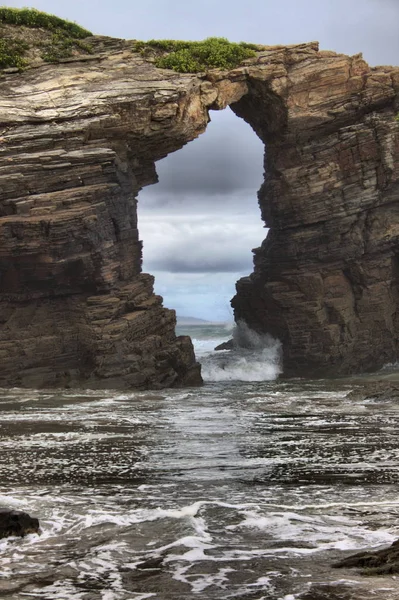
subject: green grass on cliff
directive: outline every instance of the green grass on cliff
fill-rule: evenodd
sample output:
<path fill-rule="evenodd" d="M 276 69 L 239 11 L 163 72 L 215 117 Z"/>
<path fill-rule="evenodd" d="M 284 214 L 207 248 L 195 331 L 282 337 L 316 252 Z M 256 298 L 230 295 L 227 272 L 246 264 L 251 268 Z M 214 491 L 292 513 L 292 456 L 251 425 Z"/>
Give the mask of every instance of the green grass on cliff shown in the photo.
<path fill-rule="evenodd" d="M 20 9 L 4 7 L 0 7 L 0 68 L 8 68 L 12 67 L 20 69 L 24 68 L 36 57 L 48 62 L 55 62 L 71 56 L 76 52 L 80 53 L 85 52 L 90 54 L 90 45 L 82 40 L 92 35 L 89 31 L 72 22 L 60 18 L 56 16 L 33 9 L 24 8 Z M 36 30 L 36 34 L 26 34 L 30 30 Z"/>
<path fill-rule="evenodd" d="M 160 68 L 172 69 L 177 72 L 188 73 L 196 73 L 215 68 L 226 70 L 239 66 L 243 60 L 254 57 L 259 47 L 253 44 L 229 42 L 226 38 L 211 37 L 201 41 L 151 40 L 147 42 L 136 42 L 134 50 L 141 53 L 146 58 L 153 59 L 156 66 Z"/>
<path fill-rule="evenodd" d="M 15 25 L 22 25 L 33 28 L 43 28 L 49 30 L 66 32 L 70 37 L 76 39 L 83 38 L 93 35 L 89 31 L 81 27 L 77 24 L 60 18 L 54 15 L 39 11 L 35 9 L 24 8 L 20 9 L 4 7 L 0 7 L 0 22 Z"/>
<path fill-rule="evenodd" d="M 11 68 L 21 69 L 44 62 L 55 62 L 82 54 L 90 54 L 92 50 L 88 38 L 92 36 L 91 32 L 74 23 L 35 9 L 25 8 L 21 9 L 0 7 L 0 69 Z M 197 73 L 216 68 L 226 70 L 239 66 L 243 60 L 254 57 L 261 47 L 243 42 L 239 43 L 230 42 L 225 38 L 211 37 L 201 41 L 151 40 L 147 42 L 137 41 L 133 43 L 133 50 L 152 62 L 159 68 L 171 69 L 183 73 Z"/>
<path fill-rule="evenodd" d="M 8 39 L 0 38 L 0 68 L 16 67 L 17 68 L 22 69 L 25 65 L 24 55 L 28 48 L 28 46 L 23 40 L 13 39 Z"/>

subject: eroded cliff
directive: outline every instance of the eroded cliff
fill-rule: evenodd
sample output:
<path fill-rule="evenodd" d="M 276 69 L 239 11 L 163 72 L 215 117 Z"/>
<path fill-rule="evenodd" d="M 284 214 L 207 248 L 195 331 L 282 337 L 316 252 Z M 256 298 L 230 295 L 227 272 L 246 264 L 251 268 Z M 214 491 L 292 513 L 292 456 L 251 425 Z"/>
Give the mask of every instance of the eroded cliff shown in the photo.
<path fill-rule="evenodd" d="M 233 303 L 237 319 L 244 319 L 253 329 L 270 332 L 283 341 L 285 373 L 292 374 L 344 373 L 373 368 L 397 359 L 399 314 L 399 169 L 398 165 L 399 127 L 393 118 L 398 110 L 399 68 L 384 67 L 372 69 L 360 58 L 319 51 L 316 43 L 263 49 L 237 69 L 192 75 L 159 69 L 133 51 L 131 42 L 92 37 L 95 55 L 76 57 L 57 65 L 40 65 L 22 72 L 3 73 L 0 82 L 0 385 L 44 386 L 59 385 L 142 388 L 198 384 L 201 378 L 189 338 L 174 336 L 175 316 L 153 292 L 152 276 L 141 273 L 141 244 L 137 227 L 136 200 L 140 188 L 156 181 L 155 162 L 189 142 L 206 129 L 209 109 L 222 109 L 228 105 L 251 125 L 265 144 L 265 182 L 258 195 L 264 221 L 271 230 L 262 247 L 255 251 L 255 273 L 239 282 Z"/>

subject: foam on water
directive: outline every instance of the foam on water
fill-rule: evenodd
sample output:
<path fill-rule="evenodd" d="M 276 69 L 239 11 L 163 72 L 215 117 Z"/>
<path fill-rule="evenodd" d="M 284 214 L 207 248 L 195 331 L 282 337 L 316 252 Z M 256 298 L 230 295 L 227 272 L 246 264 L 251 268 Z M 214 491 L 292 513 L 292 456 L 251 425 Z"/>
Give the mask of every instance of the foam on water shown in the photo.
<path fill-rule="evenodd" d="M 281 512 L 247 511 L 244 520 L 237 525 L 231 525 L 226 528 L 232 531 L 245 528 L 263 531 L 270 537 L 283 541 L 287 541 L 288 545 L 273 551 L 286 553 L 292 552 L 306 554 L 323 551 L 334 548 L 341 550 L 355 550 L 364 547 L 365 543 L 372 548 L 382 544 L 391 544 L 396 538 L 392 531 L 381 529 L 373 531 L 359 525 L 355 519 L 341 516 L 335 517 L 326 514 L 314 515 L 305 515 L 294 512 Z M 308 543 L 310 547 L 302 548 L 297 548 L 290 546 L 294 542 Z"/>
<path fill-rule="evenodd" d="M 102 597 L 109 600 L 150 598 L 152 593 L 126 593 L 119 566 L 134 572 L 143 560 L 153 557 L 163 557 L 164 568 L 170 572 L 174 580 L 189 587 L 192 593 L 207 598 L 208 590 L 224 590 L 230 586 L 229 577 L 245 568 L 237 565 L 247 563 L 250 570 L 251 561 L 264 559 L 287 560 L 288 556 L 305 558 L 314 554 L 331 550 L 353 550 L 390 543 L 395 539 L 394 531 L 383 527 L 375 531 L 363 525 L 356 516 L 334 515 L 328 512 L 328 507 L 336 507 L 339 503 L 306 505 L 308 510 L 304 515 L 305 505 L 288 505 L 286 510 L 274 511 L 271 504 L 258 502 L 231 503 L 218 500 L 201 500 L 171 508 L 129 508 L 122 491 L 114 497 L 92 495 L 93 508 L 88 510 L 87 499 L 80 497 L 81 508 L 76 498 L 58 495 L 34 497 L 28 490 L 30 504 L 41 508 L 48 515 L 42 522 L 43 532 L 41 536 L 28 536 L 23 541 L 10 539 L 4 548 L 3 577 L 13 579 L 18 564 L 22 564 L 25 573 L 41 570 L 40 561 L 47 548 L 60 548 L 61 557 L 69 547 L 84 542 L 82 548 L 65 566 L 79 574 L 79 581 L 90 581 L 95 572 L 95 581 L 103 581 Z M 158 519 L 171 523 L 163 528 L 170 533 L 168 543 L 160 543 L 155 539 L 140 550 L 126 536 L 132 525 L 149 525 Z M 63 579 L 46 586 L 45 592 L 35 591 L 33 596 L 54 600 L 82 599 L 86 597 L 73 580 Z M 275 587 L 282 576 L 279 570 L 266 570 L 247 583 L 248 591 L 258 589 L 268 598 L 291 597 L 279 595 Z M 223 509 L 224 525 L 216 536 L 212 521 L 214 509 Z M 99 530 L 100 525 L 116 526 L 111 540 L 100 542 L 105 530 Z M 185 535 L 178 535 L 181 526 L 175 530 L 169 527 L 176 521 L 184 522 Z M 72 507 L 65 515 L 57 508 L 58 504 Z M 17 497 L 10 495 L 7 499 L 19 504 L 21 490 Z M 379 505 L 377 501 L 369 501 L 369 507 Z M 236 525 L 226 525 L 230 520 L 239 521 Z M 146 529 L 141 528 L 138 534 L 139 538 Z M 100 531 L 99 543 L 94 542 Z M 90 547 L 84 540 L 91 540 Z M 89 513 L 78 515 L 83 510 Z"/>
<path fill-rule="evenodd" d="M 276 379 L 281 372 L 281 343 L 268 335 L 259 334 L 253 331 L 244 323 L 240 322 L 236 325 L 231 334 L 233 338 L 234 346 L 232 350 L 214 351 L 216 347 L 226 340 L 227 334 L 224 338 L 207 336 L 193 338 L 196 354 L 202 366 L 202 375 L 205 381 L 215 382 L 226 381 L 270 381 Z M 197 328 L 199 334 L 201 328 Z"/>
<path fill-rule="evenodd" d="M 250 597 L 256 600 L 297 600 L 308 584 L 323 579 L 338 585 L 350 585 L 327 569 L 343 553 L 387 545 L 399 537 L 398 460 L 398 406 L 394 404 L 359 412 L 366 403 L 345 401 L 346 388 L 336 383 L 285 382 L 209 384 L 197 390 L 132 393 L 104 392 L 90 396 L 86 392 L 38 393 L 21 407 L 20 396 L 31 392 L 14 391 L 16 408 L 7 403 L 0 416 L 0 424 L 7 447 L 0 464 L 4 484 L 0 504 L 24 510 L 39 518 L 43 535 L 1 541 L 2 575 L 0 594 L 12 600 L 30 596 L 47 600 L 134 600 L 183 598 L 187 600 Z M 20 581 L 30 587 L 5 596 L 4 580 L 9 587 Z M 150 560 L 162 562 L 159 568 L 139 566 Z M 374 600 L 393 600 L 387 592 L 381 592 Z"/>

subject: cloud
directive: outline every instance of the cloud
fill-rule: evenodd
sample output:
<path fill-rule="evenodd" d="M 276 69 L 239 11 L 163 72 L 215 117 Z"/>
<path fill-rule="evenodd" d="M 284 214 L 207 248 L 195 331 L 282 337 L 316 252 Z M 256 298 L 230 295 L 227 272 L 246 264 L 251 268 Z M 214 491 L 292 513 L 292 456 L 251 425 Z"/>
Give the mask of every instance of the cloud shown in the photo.
<path fill-rule="evenodd" d="M 219 202 L 228 201 L 244 190 L 257 190 L 263 181 L 263 162 L 264 146 L 249 125 L 232 113 L 230 109 L 212 113 L 212 120 L 208 125 L 206 133 L 187 145 L 181 150 L 158 162 L 156 166 L 160 184 L 144 189 L 140 196 L 140 201 L 143 206 L 151 206 L 183 201 L 187 204 L 201 196 L 203 202 L 213 203 L 213 196 L 219 196 Z"/>
<path fill-rule="evenodd" d="M 254 222 L 250 215 L 244 214 L 228 215 L 224 218 L 216 220 L 210 215 L 195 215 L 188 219 L 186 215 L 176 215 L 162 216 L 153 215 L 140 218 L 139 225 L 140 236 L 144 241 L 143 253 L 145 270 L 154 271 L 163 271 L 171 273 L 212 273 L 219 272 L 228 273 L 245 272 L 249 274 L 252 270 L 252 258 L 251 249 L 261 244 L 266 234 L 260 219 Z"/>
<path fill-rule="evenodd" d="M 252 271 L 252 248 L 260 245 L 266 234 L 261 219 L 256 193 L 263 179 L 263 145 L 249 126 L 230 111 L 224 111 L 214 115 L 205 135 L 157 164 L 160 183 L 143 190 L 139 196 L 139 226 L 140 236 L 144 243 L 143 252 L 144 270 L 173 274 L 230 273 L 230 294 L 234 288 L 234 282 L 237 273 L 248 274 Z"/>
<path fill-rule="evenodd" d="M 260 211 L 257 199 L 257 187 L 246 190 L 235 190 L 230 193 L 221 193 L 210 195 L 203 191 L 199 191 L 195 192 L 187 190 L 185 194 L 177 195 L 170 193 L 165 193 L 160 182 L 160 191 L 159 195 L 154 195 L 150 192 L 145 195 L 141 193 L 139 196 L 139 215 L 150 217 L 156 215 L 159 219 L 163 214 L 166 217 L 173 214 L 177 216 L 185 216 L 188 222 L 194 216 L 198 214 L 213 215 L 219 219 L 224 218 L 228 219 L 230 214 L 236 214 L 244 211 L 248 216 L 250 212 L 254 221 L 260 219 Z M 233 169 L 237 165 L 232 165 Z"/>

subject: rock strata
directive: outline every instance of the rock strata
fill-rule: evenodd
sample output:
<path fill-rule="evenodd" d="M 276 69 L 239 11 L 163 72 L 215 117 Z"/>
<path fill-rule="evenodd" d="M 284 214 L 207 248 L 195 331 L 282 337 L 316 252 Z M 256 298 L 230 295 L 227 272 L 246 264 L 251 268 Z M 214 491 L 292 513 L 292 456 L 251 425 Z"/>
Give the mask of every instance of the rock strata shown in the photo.
<path fill-rule="evenodd" d="M 399 127 L 393 117 L 398 110 L 399 68 L 369 68 L 360 55 L 353 57 L 319 51 L 317 43 L 265 48 L 239 68 L 193 75 L 158 69 L 132 50 L 130 42 L 105 38 L 92 38 L 93 56 L 75 57 L 58 65 L 41 65 L 21 73 L 2 73 L 0 84 L 0 386 L 85 386 L 141 389 L 200 384 L 201 378 L 189 337 L 175 337 L 175 312 L 162 307 L 162 299 L 153 292 L 153 277 L 141 272 L 141 250 L 136 214 L 137 194 L 142 187 L 156 182 L 155 162 L 182 147 L 205 130 L 210 109 L 218 110 L 230 105 L 237 115 L 245 119 L 265 143 L 265 181 L 258 195 L 263 219 L 271 229 L 265 242 L 254 253 L 254 274 L 239 281 L 233 304 L 236 317 L 260 333 L 268 332 L 282 340 L 285 374 L 346 373 L 376 368 L 398 357 L 399 247 L 398 161 Z"/>

